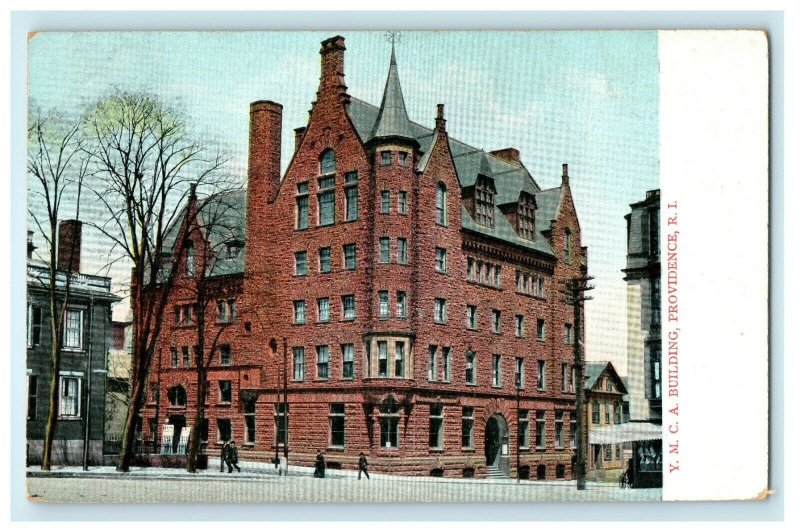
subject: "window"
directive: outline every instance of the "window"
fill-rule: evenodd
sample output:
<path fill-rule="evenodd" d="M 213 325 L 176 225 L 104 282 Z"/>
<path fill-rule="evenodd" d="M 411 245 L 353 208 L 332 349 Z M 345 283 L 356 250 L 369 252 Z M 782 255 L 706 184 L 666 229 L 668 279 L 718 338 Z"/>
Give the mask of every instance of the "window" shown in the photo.
<path fill-rule="evenodd" d="M 566 229 L 564 232 L 564 258 L 566 263 L 570 265 L 572 258 L 572 235 L 570 230 Z"/>
<path fill-rule="evenodd" d="M 231 423 L 230 419 L 217 419 L 217 443 L 220 444 L 230 441 L 232 434 L 231 427 Z"/>
<path fill-rule="evenodd" d="M 660 250 L 659 243 L 659 226 L 660 208 L 648 210 L 649 245 L 649 250 L 651 255 L 658 255 Z"/>
<path fill-rule="evenodd" d="M 343 319 L 348 320 L 356 319 L 356 312 L 355 295 L 346 295 L 342 297 L 342 307 Z"/>
<path fill-rule="evenodd" d="M 219 381 L 219 399 L 221 403 L 230 403 L 232 399 L 232 390 L 231 381 L 226 380 L 222 381 Z"/>
<path fill-rule="evenodd" d="M 334 173 L 336 172 L 336 160 L 335 153 L 329 149 L 324 151 L 321 155 L 320 160 L 320 175 L 324 175 Z"/>
<path fill-rule="evenodd" d="M 256 438 L 256 427 L 255 422 L 256 406 L 256 402 L 255 398 L 248 398 L 243 401 L 243 405 L 245 424 L 245 444 L 251 445 L 255 444 Z M 207 425 L 206 427 L 206 433 L 207 431 Z"/>
<path fill-rule="evenodd" d="M 190 356 L 189 347 L 187 346 L 183 346 L 182 350 L 183 360 L 183 366 L 186 367 L 190 367 Z"/>
<path fill-rule="evenodd" d="M 497 288 L 501 288 L 501 267 L 500 265 L 496 265 L 494 269 L 494 286 Z"/>
<path fill-rule="evenodd" d="M 286 445 L 288 441 L 288 426 L 289 422 L 288 405 L 281 403 L 277 403 L 275 406 L 275 425 L 277 433 L 276 435 L 276 439 L 281 446 Z"/>
<path fill-rule="evenodd" d="M 398 204 L 397 209 L 398 213 L 403 215 L 407 214 L 408 210 L 407 191 L 398 191 Z"/>
<path fill-rule="evenodd" d="M 356 270 L 356 244 L 347 244 L 343 246 L 344 264 L 344 268 L 348 270 Z"/>
<path fill-rule="evenodd" d="M 555 446 L 558 450 L 564 447 L 563 437 L 563 433 L 564 419 L 563 412 L 556 412 L 555 417 Z"/>
<path fill-rule="evenodd" d="M 32 305 L 28 305 L 28 310 L 27 347 L 34 347 L 40 345 L 41 339 L 42 313 L 42 309 L 40 306 Z"/>
<path fill-rule="evenodd" d="M 227 366 L 231 365 L 231 349 L 229 344 L 221 344 L 220 347 L 220 364 L 223 366 Z"/>
<path fill-rule="evenodd" d="M 397 262 L 400 264 L 406 264 L 408 260 L 407 251 L 407 240 L 404 238 L 397 238 Z"/>
<path fill-rule="evenodd" d="M 171 367 L 175 368 L 179 367 L 179 359 L 178 350 L 176 347 L 172 347 L 171 350 Z"/>
<path fill-rule="evenodd" d="M 473 330 L 477 328 L 477 307 L 473 305 L 467 305 L 467 328 Z"/>
<path fill-rule="evenodd" d="M 351 172 L 346 174 L 345 179 L 345 221 L 353 221 L 358 219 L 358 191 L 357 182 L 358 176 L 356 172 Z"/>
<path fill-rule="evenodd" d="M 611 408 L 609 404 L 608 403 L 604 403 L 604 416 L 605 424 L 611 424 Z"/>
<path fill-rule="evenodd" d="M 474 407 L 462 407 L 462 448 L 470 449 L 473 448 Z"/>
<path fill-rule="evenodd" d="M 331 271 L 331 248 L 329 247 L 319 248 L 319 271 L 322 273 L 327 273 Z"/>
<path fill-rule="evenodd" d="M 575 448 L 576 446 L 577 422 L 576 412 L 572 411 L 570 415 L 570 444 L 571 448 Z"/>
<path fill-rule="evenodd" d="M 430 345 L 429 350 L 428 380 L 434 382 L 438 379 L 438 372 L 437 349 L 438 349 L 436 345 Z"/>
<path fill-rule="evenodd" d="M 293 302 L 294 308 L 294 324 L 302 324 L 306 323 L 306 302 L 303 300 L 297 300 Z"/>
<path fill-rule="evenodd" d="M 617 424 L 621 424 L 621 407 L 619 403 L 615 402 L 613 406 L 614 416 L 614 423 Z"/>
<path fill-rule="evenodd" d="M 606 378 L 605 381 L 605 387 L 606 391 L 613 391 L 613 384 L 610 378 Z"/>
<path fill-rule="evenodd" d="M 541 319 L 537 319 L 537 340 L 544 341 L 545 339 L 545 320 L 540 318 Z"/>
<path fill-rule="evenodd" d="M 387 237 L 381 237 L 379 240 L 379 263 L 389 263 L 390 259 L 390 239 Z"/>
<path fill-rule="evenodd" d="M 524 337 L 524 315 L 515 315 L 515 335 L 518 337 Z"/>
<path fill-rule="evenodd" d="M 383 214 L 389 214 L 390 210 L 391 199 L 389 190 L 381 190 L 381 205 L 380 212 Z"/>
<path fill-rule="evenodd" d="M 378 377 L 388 377 L 388 343 L 385 341 L 377 341 L 378 349 Z"/>
<path fill-rule="evenodd" d="M 661 310 L 660 277 L 650 278 L 650 294 L 651 316 L 651 326 L 660 326 L 661 320 Z"/>
<path fill-rule="evenodd" d="M 36 419 L 38 390 L 38 376 L 34 375 L 28 375 L 28 400 L 27 419 L 32 420 Z"/>
<path fill-rule="evenodd" d="M 522 193 L 518 202 L 517 217 L 517 231 L 519 236 L 527 240 L 534 240 L 535 216 L 535 204 L 532 196 L 526 193 Z"/>
<path fill-rule="evenodd" d="M 435 268 L 437 272 L 445 273 L 447 270 L 447 252 L 445 248 L 436 247 L 436 251 Z"/>
<path fill-rule="evenodd" d="M 501 357 L 498 353 L 493 355 L 492 374 L 492 386 L 496 387 L 500 387 L 502 383 L 501 362 Z"/>
<path fill-rule="evenodd" d="M 353 344 L 343 344 L 342 347 L 343 358 L 342 375 L 342 379 L 354 379 L 354 368 L 355 348 Z"/>
<path fill-rule="evenodd" d="M 395 342 L 395 361 L 394 376 L 398 378 L 404 378 L 405 353 L 405 342 Z"/>
<path fill-rule="evenodd" d="M 593 401 L 592 404 L 592 423 L 595 424 L 600 424 L 600 406 L 598 401 Z"/>
<path fill-rule="evenodd" d="M 399 152 L 399 157 L 400 165 L 404 167 L 408 166 L 409 154 L 403 151 Z"/>
<path fill-rule="evenodd" d="M 332 190 L 323 190 L 318 193 L 318 225 L 321 226 L 333 225 L 335 221 L 335 192 Z"/>
<path fill-rule="evenodd" d="M 379 301 L 379 317 L 384 318 L 389 317 L 389 291 L 378 291 Z"/>
<path fill-rule="evenodd" d="M 652 397 L 656 399 L 661 398 L 661 379 L 660 360 L 652 360 L 651 363 L 652 388 L 653 390 Z M 655 355 L 651 352 L 651 356 Z"/>
<path fill-rule="evenodd" d="M 525 449 L 530 448 L 529 419 L 529 410 L 525 409 L 519 410 L 518 427 L 518 443 L 520 448 Z"/>
<path fill-rule="evenodd" d="M 479 175 L 475 187 L 475 221 L 480 225 L 490 227 L 494 227 L 494 198 L 495 190 L 493 180 L 483 175 Z"/>
<path fill-rule="evenodd" d="M 562 392 L 568 392 L 568 364 L 562 362 L 561 367 Z"/>
<path fill-rule="evenodd" d="M 231 241 L 226 244 L 226 252 L 225 259 L 231 260 L 236 259 L 239 255 L 241 251 L 243 244 L 241 241 Z"/>
<path fill-rule="evenodd" d="M 188 242 L 186 246 L 186 275 L 189 277 L 193 277 L 195 272 L 195 259 L 194 246 L 192 242 Z"/>
<path fill-rule="evenodd" d="M 317 379 L 328 379 L 329 377 L 328 368 L 329 370 L 329 347 L 326 345 L 316 346 L 317 358 Z"/>
<path fill-rule="evenodd" d="M 537 386 L 539 390 L 546 390 L 546 362 L 543 360 L 538 360 L 538 365 Z"/>
<path fill-rule="evenodd" d="M 330 437 L 329 444 L 333 447 L 345 447 L 345 405 L 341 403 L 335 403 L 329 405 L 329 429 Z"/>
<path fill-rule="evenodd" d="M 440 182 L 437 186 L 435 212 L 436 210 L 436 223 L 443 226 L 447 226 L 447 191 L 445 185 Z"/>
<path fill-rule="evenodd" d="M 564 327 L 564 343 L 567 344 L 572 344 L 573 342 L 573 328 L 571 324 L 565 324 Z"/>
<path fill-rule="evenodd" d="M 179 305 L 175 307 L 175 318 L 176 326 L 190 326 L 194 324 L 194 306 L 190 304 L 184 305 Z"/>
<path fill-rule="evenodd" d="M 295 253 L 295 276 L 303 276 L 307 274 L 307 253 L 304 251 L 299 251 Z"/>
<path fill-rule="evenodd" d="M 391 151 L 382 151 L 380 152 L 381 160 L 381 164 L 382 166 L 386 166 L 391 164 Z"/>
<path fill-rule="evenodd" d="M 443 407 L 442 405 L 430 405 L 429 422 L 429 447 L 433 449 L 439 449 L 443 448 L 443 422 L 444 418 Z"/>
<path fill-rule="evenodd" d="M 451 347 L 442 347 L 442 353 L 443 375 L 443 382 L 451 382 Z"/>
<path fill-rule="evenodd" d="M 172 387 L 168 391 L 168 399 L 171 407 L 175 407 L 186 406 L 186 393 L 184 388 L 181 385 Z"/>
<path fill-rule="evenodd" d="M 524 388 L 525 384 L 524 359 L 521 357 L 516 357 L 515 362 L 515 387 L 520 389 Z"/>
<path fill-rule="evenodd" d="M 236 308 L 236 301 L 232 299 L 230 300 L 217 300 L 217 321 L 220 323 L 230 323 L 235 321 L 237 315 Z"/>
<path fill-rule="evenodd" d="M 387 448 L 397 448 L 399 445 L 398 431 L 399 419 L 399 408 L 394 402 L 388 401 L 380 405 L 379 410 L 379 415 L 381 438 L 381 446 Z"/>
<path fill-rule="evenodd" d="M 296 221 L 295 225 L 296 229 L 307 229 L 309 225 L 309 213 L 308 190 L 308 182 L 297 184 L 297 194 L 295 199 L 296 203 Z"/>
<path fill-rule="evenodd" d="M 469 351 L 466 353 L 465 370 L 465 382 L 468 384 L 476 384 L 476 357 L 475 352 Z"/>
<path fill-rule="evenodd" d="M 330 319 L 330 313 L 329 298 L 317 298 L 318 316 L 318 322 L 328 322 Z"/>
<path fill-rule="evenodd" d="M 305 380 L 305 351 L 304 347 L 300 346 L 294 346 L 293 349 L 293 379 L 296 381 L 301 381 Z"/>
<path fill-rule="evenodd" d="M 66 349 L 79 350 L 83 348 L 83 310 L 67 309 L 65 313 L 63 340 L 63 347 Z"/>
<path fill-rule="evenodd" d="M 545 411 L 537 411 L 536 416 L 536 446 L 538 449 L 542 449 L 546 447 L 546 436 L 545 415 Z"/>
<path fill-rule="evenodd" d="M 492 314 L 492 332 L 500 334 L 500 324 L 501 312 L 493 308 L 491 312 Z"/>
<path fill-rule="evenodd" d="M 399 318 L 405 318 L 407 315 L 407 297 L 406 292 L 402 291 L 398 291 L 396 298 L 396 316 Z"/>
<path fill-rule="evenodd" d="M 609 463 L 612 459 L 612 446 L 610 445 L 605 445 L 603 446 L 604 450 L 604 461 Z"/>
<path fill-rule="evenodd" d="M 446 309 L 446 300 L 442 298 L 436 298 L 434 306 L 434 321 L 437 323 L 445 323 L 447 318 Z"/>
<path fill-rule="evenodd" d="M 475 269 L 475 262 L 473 258 L 468 256 L 467 261 L 467 268 L 466 277 L 468 281 L 474 281 Z"/>

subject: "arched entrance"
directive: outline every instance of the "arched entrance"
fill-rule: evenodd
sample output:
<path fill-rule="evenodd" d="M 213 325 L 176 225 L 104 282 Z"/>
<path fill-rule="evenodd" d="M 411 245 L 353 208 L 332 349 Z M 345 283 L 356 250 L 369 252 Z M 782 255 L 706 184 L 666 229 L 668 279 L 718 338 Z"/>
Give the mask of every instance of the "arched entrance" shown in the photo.
<path fill-rule="evenodd" d="M 485 432 L 485 442 L 484 447 L 487 467 L 495 467 L 508 474 L 509 470 L 508 457 L 508 424 L 502 415 L 498 414 L 493 414 L 487 421 Z"/>

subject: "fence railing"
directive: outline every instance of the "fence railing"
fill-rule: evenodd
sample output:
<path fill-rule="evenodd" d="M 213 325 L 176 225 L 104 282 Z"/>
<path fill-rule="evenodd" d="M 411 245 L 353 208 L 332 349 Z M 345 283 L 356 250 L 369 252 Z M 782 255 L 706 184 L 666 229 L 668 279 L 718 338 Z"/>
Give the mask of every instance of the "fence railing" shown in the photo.
<path fill-rule="evenodd" d="M 152 440 L 134 439 L 134 455 L 147 455 L 151 454 L 164 455 L 185 455 L 187 451 L 186 445 L 174 444 L 170 443 L 166 444 Z M 103 446 L 103 454 L 108 455 L 114 455 L 119 454 L 122 444 L 122 434 L 105 435 Z M 201 442 L 199 452 L 205 452 L 206 446 L 206 442 Z"/>

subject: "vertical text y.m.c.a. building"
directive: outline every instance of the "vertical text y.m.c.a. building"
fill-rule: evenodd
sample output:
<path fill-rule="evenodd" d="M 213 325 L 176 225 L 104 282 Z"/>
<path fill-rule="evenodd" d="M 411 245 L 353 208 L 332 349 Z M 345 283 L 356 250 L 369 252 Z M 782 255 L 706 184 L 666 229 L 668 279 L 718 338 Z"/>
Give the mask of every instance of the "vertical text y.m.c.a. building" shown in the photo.
<path fill-rule="evenodd" d="M 382 101 L 378 107 L 350 96 L 344 77 L 345 40 L 338 35 L 322 42 L 320 84 L 306 125 L 295 130 L 295 146 L 287 169 L 281 176 L 282 105 L 267 100 L 251 103 L 248 189 L 192 200 L 185 208 L 191 223 L 205 223 L 224 207 L 224 229 L 207 231 L 185 251 L 166 317 L 171 322 L 159 342 L 142 419 L 146 436 L 169 424 L 174 434 L 193 420 L 197 381 L 192 352 L 197 342 L 196 276 L 204 276 L 208 297 L 204 310 L 209 365 L 205 424 L 200 431 L 210 453 L 231 436 L 243 445 L 243 455 L 268 461 L 288 445 L 290 463 L 312 465 L 317 451 L 324 451 L 329 467 L 356 468 L 359 452 L 365 452 L 374 470 L 404 474 L 458 476 L 528 476 L 532 478 L 571 478 L 576 395 L 573 374 L 573 311 L 561 293 L 565 280 L 585 273 L 587 254 L 571 194 L 567 164 L 553 173 L 557 186 L 544 189 L 533 179 L 514 147 L 485 152 L 449 137 L 443 105 L 431 110 L 430 128 L 409 120 L 393 49 Z"/>

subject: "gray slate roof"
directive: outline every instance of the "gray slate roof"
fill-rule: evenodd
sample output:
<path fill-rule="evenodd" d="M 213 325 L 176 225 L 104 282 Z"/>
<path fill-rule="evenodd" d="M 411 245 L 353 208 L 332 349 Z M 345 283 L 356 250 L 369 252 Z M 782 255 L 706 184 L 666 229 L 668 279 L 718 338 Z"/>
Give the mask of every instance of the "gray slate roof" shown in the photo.
<path fill-rule="evenodd" d="M 600 377 L 607 367 L 611 370 L 611 376 L 617 379 L 618 384 L 622 386 L 621 392 L 624 394 L 628 393 L 626 384 L 622 378 L 620 378 L 613 365 L 608 361 L 603 362 L 588 362 L 585 364 L 587 381 L 585 388 L 589 390 L 593 389 L 599 377 Z"/>
<path fill-rule="evenodd" d="M 390 66 L 385 87 L 381 106 L 370 135 L 370 139 L 395 137 L 410 139 L 415 138 L 406 109 L 398 74 L 394 50 L 392 46 Z"/>

